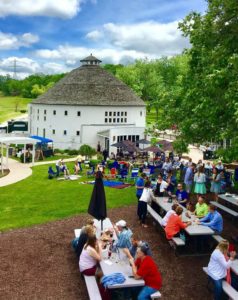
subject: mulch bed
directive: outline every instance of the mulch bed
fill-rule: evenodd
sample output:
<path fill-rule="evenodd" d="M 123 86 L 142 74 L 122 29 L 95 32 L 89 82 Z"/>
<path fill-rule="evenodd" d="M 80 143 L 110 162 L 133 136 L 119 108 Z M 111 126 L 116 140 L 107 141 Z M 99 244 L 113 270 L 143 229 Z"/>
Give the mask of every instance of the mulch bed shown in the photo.
<path fill-rule="evenodd" d="M 88 215 L 84 214 L 78 216 L 28 228 L 8 231 L 0 234 L 0 276 L 1 280 L 0 289 L 0 299 L 62 299 L 73 300 L 77 299 L 84 300 L 88 299 L 87 292 L 83 281 L 80 276 L 78 269 L 78 263 L 75 255 L 71 248 L 70 243 L 74 235 L 73 230 L 82 227 Z M 121 218 L 127 220 L 133 232 L 150 244 L 153 253 L 153 257 L 157 263 L 161 272 L 163 279 L 163 286 L 161 291 L 163 299 L 170 300 L 200 300 L 204 299 L 208 300 L 212 298 L 206 287 L 206 276 L 203 274 L 202 267 L 207 265 L 209 257 L 176 257 L 173 251 L 165 240 L 161 233 L 157 231 L 150 220 L 148 228 L 141 228 L 138 223 L 135 212 L 137 208 L 133 206 L 108 210 L 108 215 L 114 223 Z M 230 221 L 225 220 L 225 231 L 222 237 L 228 237 L 233 233 L 238 234 L 238 231 Z"/>

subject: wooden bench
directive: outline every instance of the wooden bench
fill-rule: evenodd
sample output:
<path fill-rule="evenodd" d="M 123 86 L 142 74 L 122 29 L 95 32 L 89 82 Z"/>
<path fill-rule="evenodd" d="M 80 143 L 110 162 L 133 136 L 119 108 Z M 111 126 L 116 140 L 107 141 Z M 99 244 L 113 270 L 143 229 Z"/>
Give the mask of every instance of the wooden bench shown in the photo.
<path fill-rule="evenodd" d="M 156 292 L 151 295 L 150 296 L 152 300 L 153 298 L 153 300 L 161 298 L 161 293 L 158 291 Z"/>
<path fill-rule="evenodd" d="M 90 300 L 102 300 L 101 296 L 96 280 L 95 276 L 88 276 L 84 275 L 84 277 L 88 293 L 89 297 Z"/>
<path fill-rule="evenodd" d="M 159 225 L 160 225 L 164 233 L 164 228 L 161 224 L 162 222 L 162 218 L 151 206 L 147 204 L 147 210 L 148 212 Z M 173 237 L 169 243 L 170 244 L 173 249 L 174 247 L 174 249 L 176 253 L 177 247 L 184 246 L 185 246 L 185 241 L 178 237 Z"/>
<path fill-rule="evenodd" d="M 162 219 L 162 218 L 151 206 L 147 204 L 147 210 L 152 217 L 153 217 L 155 221 L 159 223 L 159 225 L 163 226 L 161 225 Z"/>
<path fill-rule="evenodd" d="M 223 290 L 229 297 L 229 299 L 233 300 L 237 300 L 238 298 L 238 293 L 227 281 L 223 281 L 222 284 Z"/>
<path fill-rule="evenodd" d="M 223 205 L 221 205 L 221 204 L 214 201 L 209 202 L 218 208 L 233 216 L 234 217 L 238 217 L 238 212 L 235 211 Z"/>

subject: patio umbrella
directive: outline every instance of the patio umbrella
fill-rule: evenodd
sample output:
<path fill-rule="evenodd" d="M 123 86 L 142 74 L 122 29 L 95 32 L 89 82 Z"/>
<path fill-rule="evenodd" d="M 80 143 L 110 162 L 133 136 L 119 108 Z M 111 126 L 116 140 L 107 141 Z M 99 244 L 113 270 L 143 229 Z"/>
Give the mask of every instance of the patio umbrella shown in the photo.
<path fill-rule="evenodd" d="M 96 177 L 92 194 L 88 209 L 88 213 L 94 217 L 98 220 L 101 220 L 101 230 L 103 230 L 103 220 L 107 217 L 106 200 L 104 187 L 103 180 L 103 175 L 101 171 L 97 171 L 96 173 Z"/>
<path fill-rule="evenodd" d="M 148 145 L 152 143 L 151 142 L 145 139 L 142 139 L 137 141 L 138 144 L 142 144 L 143 146 L 143 152 L 144 150 L 144 145 Z"/>
<path fill-rule="evenodd" d="M 140 149 L 137 147 L 135 145 L 132 141 L 128 140 L 123 140 L 125 141 L 118 142 L 111 145 L 111 146 L 119 148 L 122 148 L 123 151 L 134 152 L 140 152 Z"/>
<path fill-rule="evenodd" d="M 145 147 L 144 151 L 156 153 L 159 152 L 163 152 L 161 148 L 158 146 L 150 146 L 146 148 Z"/>
<path fill-rule="evenodd" d="M 165 140 L 159 140 L 157 143 L 162 147 L 164 151 L 173 151 L 173 146 L 172 142 Z"/>

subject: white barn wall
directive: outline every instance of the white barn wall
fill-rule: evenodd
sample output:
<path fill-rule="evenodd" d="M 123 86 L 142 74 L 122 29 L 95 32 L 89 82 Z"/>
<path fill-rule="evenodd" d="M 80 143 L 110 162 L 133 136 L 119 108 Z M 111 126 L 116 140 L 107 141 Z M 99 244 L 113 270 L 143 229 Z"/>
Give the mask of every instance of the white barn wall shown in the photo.
<path fill-rule="evenodd" d="M 45 137 L 53 139 L 55 148 L 66 149 L 78 149 L 83 144 L 88 144 L 95 148 L 99 140 L 101 143 L 103 149 L 104 147 L 104 139 L 98 136 L 96 133 L 110 129 L 109 144 L 113 144 L 113 136 L 122 135 L 137 135 L 139 134 L 142 139 L 145 126 L 146 109 L 142 106 L 90 106 L 77 106 L 55 105 L 30 104 L 29 111 L 29 130 L 31 135 L 36 135 L 43 136 L 45 131 Z M 127 113 L 126 118 L 124 115 L 122 119 L 127 119 L 127 123 L 105 123 L 105 112 L 120 112 Z M 122 117 L 115 116 L 116 120 L 122 118 Z M 75 133 L 78 131 L 81 132 L 79 136 Z M 66 117 L 64 113 L 66 111 L 69 113 Z M 76 115 L 79 110 L 80 112 L 80 116 Z M 65 136 L 63 131 L 66 130 L 67 134 Z M 109 152 L 116 150 L 110 148 Z M 55 109 L 56 115 L 52 114 Z M 53 130 L 55 130 L 55 134 L 53 134 Z"/>

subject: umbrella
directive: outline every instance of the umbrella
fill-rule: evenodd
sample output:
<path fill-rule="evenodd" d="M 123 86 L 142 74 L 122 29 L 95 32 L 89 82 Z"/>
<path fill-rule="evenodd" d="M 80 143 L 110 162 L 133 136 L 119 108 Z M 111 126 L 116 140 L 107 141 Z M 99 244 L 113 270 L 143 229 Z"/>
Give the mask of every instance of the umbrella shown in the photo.
<path fill-rule="evenodd" d="M 142 140 L 139 140 L 136 142 L 143 145 L 143 152 L 144 150 L 144 145 L 148 145 L 152 143 L 151 142 L 145 139 L 140 139 Z"/>
<path fill-rule="evenodd" d="M 173 151 L 173 147 L 172 142 L 165 140 L 159 140 L 157 143 L 162 146 L 163 150 L 166 151 Z"/>
<path fill-rule="evenodd" d="M 158 146 L 150 146 L 146 148 L 145 147 L 144 151 L 156 153 L 158 152 L 162 152 L 162 149 Z"/>
<path fill-rule="evenodd" d="M 145 145 L 151 144 L 151 142 L 145 139 L 140 139 L 142 140 L 138 140 L 137 143 Z"/>
<path fill-rule="evenodd" d="M 88 213 L 94 217 L 98 220 L 101 220 L 101 231 L 103 228 L 103 220 L 107 217 L 106 200 L 104 187 L 103 180 L 103 175 L 101 171 L 97 171 L 96 173 L 96 177 L 92 194 L 88 209 Z"/>
<path fill-rule="evenodd" d="M 123 151 L 134 152 L 140 152 L 140 149 L 137 147 L 135 145 L 132 141 L 128 140 L 123 140 L 125 141 L 118 142 L 111 145 L 111 146 L 119 148 L 122 148 Z"/>

